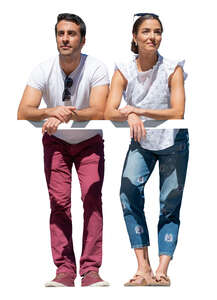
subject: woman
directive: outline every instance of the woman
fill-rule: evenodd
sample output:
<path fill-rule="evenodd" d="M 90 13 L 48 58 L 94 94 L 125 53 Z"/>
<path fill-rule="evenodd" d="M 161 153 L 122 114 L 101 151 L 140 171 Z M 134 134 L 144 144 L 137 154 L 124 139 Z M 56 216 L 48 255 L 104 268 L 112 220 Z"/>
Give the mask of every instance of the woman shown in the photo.
<path fill-rule="evenodd" d="M 105 118 L 116 121 L 128 121 L 132 140 L 126 158 L 123 170 L 120 194 L 124 217 L 131 244 L 134 249 L 138 263 L 138 268 L 135 276 L 124 286 L 153 285 L 170 285 L 170 280 L 167 274 L 168 267 L 176 246 L 180 221 L 179 215 L 188 162 L 188 133 L 187 129 L 144 129 L 143 120 L 153 119 L 157 120 L 182 119 L 184 115 L 185 98 L 184 85 L 185 74 L 183 70 L 183 62 L 176 62 L 165 59 L 158 52 L 162 37 L 163 27 L 158 15 L 150 14 L 138 14 L 139 18 L 135 22 L 133 26 L 133 37 L 131 49 L 136 55 L 133 60 L 125 64 L 121 63 L 116 65 L 116 69 L 112 79 L 111 89 L 105 113 Z M 149 237 L 144 212 L 144 187 L 158 160 L 159 162 L 160 188 L 160 215 L 158 225 L 159 264 L 154 277 L 148 255 Z M 124 108 L 118 109 L 123 94 L 127 104 Z"/>

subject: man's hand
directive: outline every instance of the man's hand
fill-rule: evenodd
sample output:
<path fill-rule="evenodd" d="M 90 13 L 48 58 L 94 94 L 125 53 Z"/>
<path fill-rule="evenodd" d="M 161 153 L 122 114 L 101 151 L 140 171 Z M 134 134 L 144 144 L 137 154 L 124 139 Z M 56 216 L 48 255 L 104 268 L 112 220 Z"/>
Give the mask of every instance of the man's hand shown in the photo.
<path fill-rule="evenodd" d="M 54 117 L 58 119 L 62 122 L 66 122 L 64 123 L 70 122 L 68 121 L 72 119 L 72 114 L 76 109 L 75 107 L 71 106 L 56 106 L 58 107 L 50 108 L 47 111 L 48 116 L 50 117 Z"/>
<path fill-rule="evenodd" d="M 67 122 L 72 118 L 72 114 L 75 110 L 75 106 L 59 106 L 51 108 L 39 108 L 41 101 L 42 97 L 42 93 L 41 91 L 37 89 L 27 85 L 25 89 L 19 106 L 18 113 L 18 120 L 24 120 L 41 121 L 48 118 L 53 117 L 57 118 L 58 119 L 62 122 Z"/>
<path fill-rule="evenodd" d="M 137 112 L 137 108 L 133 106 L 130 105 L 126 105 L 125 107 L 119 109 L 119 111 L 122 115 L 123 113 L 123 116 L 128 117 L 129 114 L 134 113 L 136 114 Z"/>
<path fill-rule="evenodd" d="M 56 132 L 59 124 L 62 123 L 60 120 L 54 117 L 49 118 L 43 125 L 42 130 L 43 135 L 46 131 L 48 134 L 49 135 L 51 135 Z"/>
<path fill-rule="evenodd" d="M 128 123 L 130 127 L 130 134 L 131 138 L 134 138 L 134 140 L 140 142 L 142 137 L 144 138 L 146 134 L 146 129 L 145 131 L 144 125 L 141 119 L 134 113 L 130 113 L 128 116 Z"/>

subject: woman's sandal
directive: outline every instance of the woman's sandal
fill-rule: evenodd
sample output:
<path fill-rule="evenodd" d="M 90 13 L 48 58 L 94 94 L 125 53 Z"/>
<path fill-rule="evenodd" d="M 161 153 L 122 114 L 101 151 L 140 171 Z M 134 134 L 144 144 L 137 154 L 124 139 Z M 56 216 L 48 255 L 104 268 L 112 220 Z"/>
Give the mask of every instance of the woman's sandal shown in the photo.
<path fill-rule="evenodd" d="M 154 278 L 150 281 L 151 280 L 147 280 L 145 274 L 141 272 L 137 272 L 132 279 L 130 279 L 126 284 L 125 282 L 124 286 L 155 286 L 156 284 L 156 280 Z"/>
<path fill-rule="evenodd" d="M 159 279 L 158 279 L 155 277 L 156 286 L 170 286 L 171 284 L 170 278 L 168 276 L 164 274 L 160 274 Z"/>

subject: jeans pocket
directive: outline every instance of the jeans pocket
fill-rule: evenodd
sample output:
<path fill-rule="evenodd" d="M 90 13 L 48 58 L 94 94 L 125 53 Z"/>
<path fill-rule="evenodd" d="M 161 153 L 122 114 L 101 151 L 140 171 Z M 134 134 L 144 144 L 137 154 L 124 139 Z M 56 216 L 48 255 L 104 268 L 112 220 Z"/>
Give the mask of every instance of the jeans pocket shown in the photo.
<path fill-rule="evenodd" d="M 170 154 L 174 155 L 179 154 L 177 155 L 182 154 L 184 154 L 189 152 L 189 145 L 188 141 L 181 141 L 177 142 L 174 142 L 176 143 L 172 146 L 163 150 L 161 150 L 161 154 L 166 155 L 170 155 Z"/>
<path fill-rule="evenodd" d="M 188 129 L 179 129 L 179 130 L 175 138 L 175 143 L 184 142 L 189 142 L 189 136 Z"/>
<path fill-rule="evenodd" d="M 177 143 L 177 151 L 180 152 L 184 152 L 189 150 L 189 143 L 187 142 L 179 142 L 181 143 Z"/>
<path fill-rule="evenodd" d="M 173 149 L 171 149 L 173 154 L 181 154 L 188 153 L 189 151 L 189 143 L 187 142 L 177 142 L 179 143 L 175 143 L 171 148 Z"/>

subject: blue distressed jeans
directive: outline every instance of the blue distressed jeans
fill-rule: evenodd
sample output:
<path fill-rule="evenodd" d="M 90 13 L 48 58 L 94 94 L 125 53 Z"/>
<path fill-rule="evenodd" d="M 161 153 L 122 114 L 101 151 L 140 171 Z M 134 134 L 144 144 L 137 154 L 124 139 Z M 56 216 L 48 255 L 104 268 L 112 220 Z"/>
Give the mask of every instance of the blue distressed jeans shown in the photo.
<path fill-rule="evenodd" d="M 121 182 L 120 197 L 125 221 L 132 248 L 141 248 L 150 245 L 149 239 L 149 235 L 144 212 L 144 187 L 152 172 L 157 161 L 159 161 L 160 191 L 160 213 L 158 225 L 158 237 L 159 255 L 167 255 L 172 257 L 177 243 L 180 221 L 179 217 L 182 198 L 186 175 L 189 154 L 188 129 L 180 129 L 176 136 L 174 145 L 163 150 L 155 151 L 146 150 L 141 147 L 139 143 L 132 140 L 125 160 Z"/>

